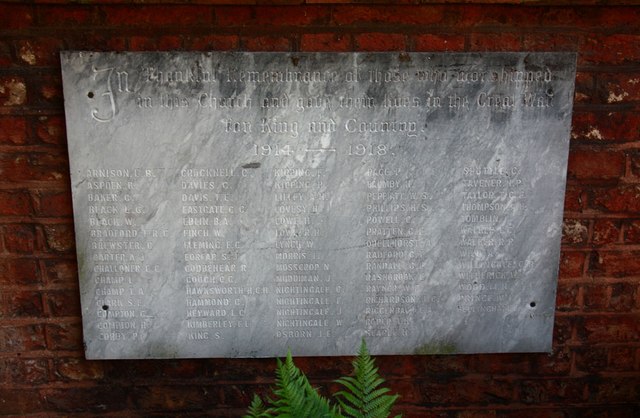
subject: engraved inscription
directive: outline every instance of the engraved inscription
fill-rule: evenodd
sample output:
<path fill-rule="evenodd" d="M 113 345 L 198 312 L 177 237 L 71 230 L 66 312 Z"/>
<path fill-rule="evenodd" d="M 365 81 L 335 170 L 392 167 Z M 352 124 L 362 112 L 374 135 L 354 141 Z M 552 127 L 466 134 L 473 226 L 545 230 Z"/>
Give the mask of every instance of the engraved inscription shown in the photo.
<path fill-rule="evenodd" d="M 215 53 L 123 53 L 63 52 L 62 61 L 85 342 L 88 358 L 262 357 L 283 355 L 289 349 L 299 355 L 350 355 L 363 337 L 374 354 L 529 352 L 550 350 L 575 61 L 572 54 L 524 53 L 453 54 Z"/>

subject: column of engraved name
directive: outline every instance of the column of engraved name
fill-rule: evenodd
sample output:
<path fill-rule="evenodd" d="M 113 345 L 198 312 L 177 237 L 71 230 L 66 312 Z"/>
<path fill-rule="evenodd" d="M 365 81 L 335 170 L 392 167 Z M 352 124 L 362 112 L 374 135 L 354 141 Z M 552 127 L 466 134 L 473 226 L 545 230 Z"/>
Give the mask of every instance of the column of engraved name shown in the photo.
<path fill-rule="evenodd" d="M 392 169 L 371 169 L 366 172 L 367 191 L 366 234 L 367 245 L 365 282 L 366 286 L 365 303 L 365 336 L 379 337 L 402 336 L 409 335 L 415 311 L 419 305 L 416 290 L 420 280 L 418 258 L 428 239 L 422 230 L 414 223 L 413 218 L 423 216 L 430 209 L 427 203 L 428 195 L 424 192 L 414 192 L 400 180 L 401 167 Z"/>
<path fill-rule="evenodd" d="M 522 207 L 524 200 L 523 183 L 518 166 L 507 167 L 499 166 L 490 167 L 470 166 L 463 169 L 463 186 L 462 207 L 463 225 L 458 243 L 458 261 L 459 291 L 457 309 L 466 312 L 497 312 L 507 309 L 507 302 L 513 283 L 521 277 L 525 261 L 509 257 L 496 258 L 497 254 L 506 253 L 515 240 L 514 233 L 516 227 L 513 223 L 516 214 Z"/>
<path fill-rule="evenodd" d="M 86 174 L 87 201 L 91 260 L 83 260 L 90 264 L 94 288 L 94 308 L 99 319 L 96 323 L 99 339 L 103 341 L 122 341 L 137 338 L 143 330 L 151 325 L 147 317 L 143 299 L 145 294 L 144 284 L 147 277 L 151 277 L 159 273 L 159 267 L 145 259 L 145 253 L 153 247 L 156 240 L 166 237 L 168 231 L 139 227 L 138 218 L 145 215 L 147 209 L 138 195 L 141 183 L 155 177 L 155 171 L 148 169 L 89 169 Z"/>
<path fill-rule="evenodd" d="M 184 278 L 186 310 L 186 334 L 188 340 L 205 342 L 209 340 L 225 338 L 225 334 L 234 333 L 237 328 L 247 328 L 249 324 L 245 317 L 245 295 L 261 290 L 244 287 L 244 278 L 247 266 L 239 260 L 238 251 L 240 244 L 233 236 L 234 222 L 246 209 L 244 205 L 237 205 L 230 191 L 230 183 L 236 175 L 232 169 L 181 169 L 180 178 L 182 209 L 182 240 L 184 263 Z"/>
<path fill-rule="evenodd" d="M 283 338 L 306 338 L 331 337 L 330 331 L 339 309 L 335 304 L 336 293 L 340 292 L 340 288 L 334 288 L 332 281 L 331 261 L 323 256 L 318 244 L 322 241 L 322 215 L 327 198 L 323 190 L 323 175 L 320 170 L 305 168 L 298 169 L 276 168 L 274 172 L 274 195 L 276 235 L 275 254 L 276 261 L 274 290 L 276 294 L 276 336 Z"/>

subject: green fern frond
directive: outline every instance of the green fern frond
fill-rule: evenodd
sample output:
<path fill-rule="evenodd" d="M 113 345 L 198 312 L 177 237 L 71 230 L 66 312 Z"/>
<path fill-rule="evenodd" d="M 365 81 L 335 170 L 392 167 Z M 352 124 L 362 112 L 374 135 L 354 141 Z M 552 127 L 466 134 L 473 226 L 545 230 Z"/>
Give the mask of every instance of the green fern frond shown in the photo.
<path fill-rule="evenodd" d="M 398 398 L 398 395 L 387 395 L 390 389 L 378 387 L 385 382 L 378 374 L 378 368 L 375 367 L 375 362 L 369 355 L 364 338 L 363 340 L 358 355 L 353 362 L 354 376 L 343 377 L 335 381 L 347 389 L 336 393 L 335 395 L 343 411 L 347 417 L 354 418 L 387 418 L 393 405 Z"/>
<path fill-rule="evenodd" d="M 247 413 L 243 418 L 273 418 L 272 412 L 257 394 L 255 394 L 249 407 Z"/>
<path fill-rule="evenodd" d="M 315 388 L 313 388 L 304 374 L 295 366 L 290 351 L 284 362 L 278 360 L 276 375 L 276 389 L 273 391 L 277 398 L 272 404 L 278 417 L 285 418 L 311 417 L 326 418 L 333 418 L 339 416 L 335 407 L 331 407 L 328 400 L 320 395 Z"/>

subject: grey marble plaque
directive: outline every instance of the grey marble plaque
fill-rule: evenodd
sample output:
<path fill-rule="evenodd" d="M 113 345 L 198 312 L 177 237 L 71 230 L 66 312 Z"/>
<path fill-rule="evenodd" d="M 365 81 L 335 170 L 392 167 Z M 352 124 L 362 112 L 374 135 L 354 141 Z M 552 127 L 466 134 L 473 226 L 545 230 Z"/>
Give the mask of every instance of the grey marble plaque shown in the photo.
<path fill-rule="evenodd" d="M 485 53 L 481 54 L 381 53 L 124 53 L 62 52 L 62 65 L 86 356 L 90 359 L 283 356 L 289 347 L 295 355 L 352 355 L 364 336 L 373 354 L 534 352 L 551 350 L 564 190 L 575 72 L 574 53 Z"/>

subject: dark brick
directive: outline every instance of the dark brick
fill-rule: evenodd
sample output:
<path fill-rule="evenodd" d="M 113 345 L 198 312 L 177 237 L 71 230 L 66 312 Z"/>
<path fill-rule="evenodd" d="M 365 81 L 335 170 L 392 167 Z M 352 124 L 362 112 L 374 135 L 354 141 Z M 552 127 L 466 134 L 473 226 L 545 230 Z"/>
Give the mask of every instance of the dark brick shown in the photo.
<path fill-rule="evenodd" d="M 351 36 L 347 34 L 323 33 L 312 34 L 303 34 L 301 38 L 301 51 L 349 51 L 352 49 L 351 42 Z"/>
<path fill-rule="evenodd" d="M 589 228 L 588 221 L 573 219 L 565 219 L 563 222 L 562 244 L 575 245 L 582 245 L 587 243 L 588 237 L 588 230 Z"/>
<path fill-rule="evenodd" d="M 626 157 L 622 152 L 608 151 L 600 149 L 593 149 L 581 148 L 579 149 L 572 149 L 569 155 L 568 170 L 568 175 L 570 178 L 585 179 L 598 179 L 602 180 L 615 179 L 621 177 L 625 171 Z"/>
<path fill-rule="evenodd" d="M 45 299 L 48 309 L 49 315 L 56 317 L 79 317 L 81 313 L 80 307 L 80 303 L 77 290 L 72 290 L 66 291 L 50 291 L 45 294 Z"/>
<path fill-rule="evenodd" d="M 76 381 L 99 380 L 104 379 L 104 369 L 108 367 L 106 362 L 98 361 L 90 361 L 74 358 L 57 358 L 54 362 L 54 374 L 57 379 L 68 381 Z"/>
<path fill-rule="evenodd" d="M 40 317 L 44 316 L 42 301 L 42 297 L 40 293 L 35 291 L 7 291 L 0 293 L 0 318 L 33 317 Z"/>
<path fill-rule="evenodd" d="M 620 222 L 611 220 L 599 219 L 594 222 L 592 242 L 597 245 L 602 245 L 614 243 L 618 242 L 620 237 Z"/>
<path fill-rule="evenodd" d="M 464 51 L 465 39 L 463 35 L 421 34 L 413 37 L 415 50 L 419 52 L 422 51 Z"/>
<path fill-rule="evenodd" d="M 65 143 L 66 139 L 65 123 L 63 118 L 58 116 L 43 116 L 38 118 L 36 126 L 36 134 L 38 139 L 46 144 L 61 145 Z"/>
<path fill-rule="evenodd" d="M 74 324 L 46 324 L 46 335 L 47 345 L 50 350 L 81 350 L 83 346 L 81 325 L 73 323 Z"/>
<path fill-rule="evenodd" d="M 28 254 L 32 253 L 36 247 L 36 235 L 34 226 L 30 224 L 13 224 L 4 226 L 4 245 L 7 252 L 19 254 Z"/>
<path fill-rule="evenodd" d="M 362 33 L 354 36 L 355 42 L 359 50 L 366 51 L 403 51 L 406 47 L 406 42 L 405 35 L 401 34 L 377 33 Z"/>
<path fill-rule="evenodd" d="M 77 268 L 75 261 L 69 260 L 47 260 L 43 263 L 45 264 L 44 277 L 47 283 L 51 285 L 62 285 L 74 288 L 78 285 Z"/>
<path fill-rule="evenodd" d="M 39 351 L 46 348 L 44 336 L 44 329 L 42 325 L 25 325 L 21 326 L 4 326 L 0 327 L 0 352 L 18 352 L 20 353 L 32 351 Z"/>
<path fill-rule="evenodd" d="M 75 241 L 73 225 L 67 224 L 54 224 L 50 225 L 45 225 L 44 230 L 47 244 L 50 249 L 56 252 L 65 253 L 72 252 L 75 248 Z"/>
<path fill-rule="evenodd" d="M 90 412 L 102 414 L 115 411 L 120 411 L 129 409 L 128 394 L 131 389 L 127 387 L 112 385 L 104 385 L 93 387 L 76 387 L 71 390 L 64 388 L 48 388 L 43 390 L 43 395 L 49 410 L 59 412 Z"/>
<path fill-rule="evenodd" d="M 0 216 L 28 216 L 32 214 L 33 210 L 31 204 L 31 196 L 27 192 L 22 190 L 10 191 L 0 190 Z"/>
<path fill-rule="evenodd" d="M 37 261 L 33 259 L 4 259 L 0 258 L 0 285 L 32 285 L 40 283 Z"/>
<path fill-rule="evenodd" d="M 25 144 L 27 141 L 27 124 L 24 117 L 0 117 L 0 144 L 19 145 Z"/>

